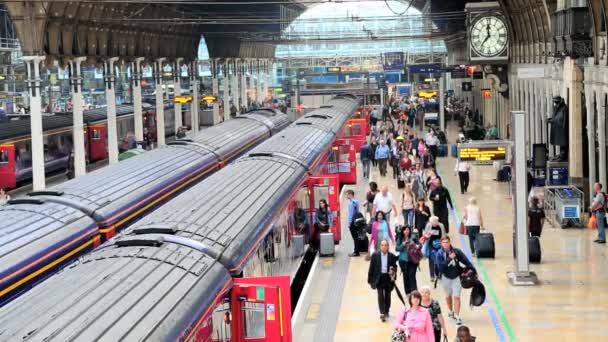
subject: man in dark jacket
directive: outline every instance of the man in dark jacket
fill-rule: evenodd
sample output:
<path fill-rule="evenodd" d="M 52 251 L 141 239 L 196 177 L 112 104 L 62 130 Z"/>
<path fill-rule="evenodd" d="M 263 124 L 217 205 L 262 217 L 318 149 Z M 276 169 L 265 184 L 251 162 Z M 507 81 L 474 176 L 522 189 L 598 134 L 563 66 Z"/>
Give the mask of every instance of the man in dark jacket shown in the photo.
<path fill-rule="evenodd" d="M 380 318 L 382 322 L 385 322 L 389 315 L 391 300 L 391 292 L 395 286 L 390 274 L 395 272 L 398 257 L 389 252 L 389 244 L 387 240 L 382 240 L 380 246 L 380 251 L 376 251 L 371 258 L 368 274 L 368 283 L 372 288 L 377 290 L 379 311 L 380 311 Z"/>
<path fill-rule="evenodd" d="M 433 214 L 438 217 L 440 221 L 444 226 L 447 234 L 449 232 L 449 213 L 448 202 L 450 207 L 454 207 L 448 190 L 444 187 L 443 187 L 441 179 L 439 179 L 439 184 L 437 188 L 430 193 L 429 198 L 433 203 Z"/>
<path fill-rule="evenodd" d="M 363 177 L 367 179 L 369 178 L 370 166 L 370 164 L 374 158 L 374 152 L 371 146 L 368 142 L 367 140 L 366 140 L 364 145 L 361 147 L 360 152 L 360 159 L 362 163 L 363 173 Z"/>
<path fill-rule="evenodd" d="M 462 325 L 462 320 L 459 316 L 461 303 L 460 298 L 462 287 L 461 288 L 460 276 L 464 269 L 476 270 L 471 262 L 461 250 L 452 246 L 449 236 L 445 235 L 441 240 L 441 250 L 436 252 L 435 259 L 438 276 L 446 295 L 446 300 L 449 311 L 448 317 L 454 320 L 457 325 Z"/>

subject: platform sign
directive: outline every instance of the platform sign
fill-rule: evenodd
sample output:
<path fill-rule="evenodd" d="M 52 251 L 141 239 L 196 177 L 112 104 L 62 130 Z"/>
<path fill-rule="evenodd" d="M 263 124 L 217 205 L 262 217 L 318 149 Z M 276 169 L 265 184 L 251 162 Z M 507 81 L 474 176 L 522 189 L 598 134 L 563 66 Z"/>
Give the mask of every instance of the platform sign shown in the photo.
<path fill-rule="evenodd" d="M 415 74 L 431 74 L 438 73 L 442 68 L 440 64 L 420 64 L 418 65 L 410 65 L 409 68 L 410 73 Z"/>
<path fill-rule="evenodd" d="M 402 71 L 405 66 L 404 52 L 391 52 L 389 53 L 383 53 L 383 69 L 386 71 Z"/>
<path fill-rule="evenodd" d="M 188 103 L 192 101 L 192 97 L 190 96 L 176 96 L 174 99 L 174 103 L 183 104 Z"/>
<path fill-rule="evenodd" d="M 466 70 L 466 67 L 456 67 L 458 68 L 454 68 L 451 73 L 451 78 L 454 79 L 461 79 L 468 78 Z"/>
<path fill-rule="evenodd" d="M 458 156 L 460 161 L 466 161 L 478 164 L 488 164 L 497 161 L 506 161 L 509 146 L 508 143 L 497 142 L 495 143 L 474 143 L 458 144 Z"/>
<path fill-rule="evenodd" d="M 341 71 L 341 67 L 337 66 L 333 67 L 327 67 L 326 70 L 327 73 L 340 73 Z"/>

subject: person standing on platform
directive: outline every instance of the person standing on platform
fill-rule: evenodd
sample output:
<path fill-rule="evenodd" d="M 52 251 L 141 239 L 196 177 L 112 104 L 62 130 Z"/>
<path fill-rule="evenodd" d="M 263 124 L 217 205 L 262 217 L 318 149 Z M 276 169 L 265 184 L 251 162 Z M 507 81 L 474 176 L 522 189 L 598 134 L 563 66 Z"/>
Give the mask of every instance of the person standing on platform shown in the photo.
<path fill-rule="evenodd" d="M 319 202 L 319 206 L 315 212 L 314 221 L 313 246 L 313 250 L 318 250 L 320 241 L 320 234 L 322 233 L 329 232 L 333 223 L 333 215 L 331 210 L 328 205 L 327 200 L 321 199 Z"/>
<path fill-rule="evenodd" d="M 384 185 L 381 189 L 381 192 L 377 194 L 374 199 L 373 206 L 372 217 L 375 217 L 377 211 L 382 211 L 384 214 L 387 222 L 390 226 L 391 211 L 394 209 L 397 216 L 399 212 L 395 203 L 392 195 L 388 190 L 388 186 Z"/>
<path fill-rule="evenodd" d="M 437 188 L 430 193 L 429 197 L 433 204 L 433 214 L 438 217 L 440 222 L 445 226 L 446 233 L 449 233 L 449 211 L 448 204 L 449 202 L 449 207 L 454 208 L 452 200 L 448 190 L 444 187 L 443 187 L 441 179 L 438 179 L 438 184 Z"/>
<path fill-rule="evenodd" d="M 373 150 L 369 143 L 368 144 L 367 139 L 362 147 L 361 146 L 360 153 L 360 158 L 362 165 L 363 173 L 363 177 L 367 179 L 369 179 L 370 168 L 370 164 L 374 158 Z"/>
<path fill-rule="evenodd" d="M 446 301 L 449 311 L 448 317 L 454 320 L 457 325 L 462 325 L 462 320 L 459 315 L 461 306 L 461 301 L 460 301 L 462 286 L 459 278 L 463 270 L 461 263 L 468 269 L 475 270 L 475 268 L 471 262 L 461 250 L 452 246 L 449 236 L 444 236 L 441 240 L 441 250 L 436 253 L 436 262 L 439 278 L 446 295 Z"/>
<path fill-rule="evenodd" d="M 371 288 L 377 291 L 378 301 L 378 305 L 380 313 L 380 318 L 382 322 L 385 322 L 389 315 L 391 302 L 391 293 L 394 287 L 394 285 L 389 272 L 395 272 L 398 258 L 389 251 L 389 242 L 386 240 L 382 240 L 380 244 L 380 250 L 373 253 L 368 272 L 368 277 L 367 281 Z"/>
<path fill-rule="evenodd" d="M 391 156 L 391 152 L 390 148 L 386 145 L 384 140 L 382 138 L 375 152 L 375 158 L 378 163 L 380 174 L 383 177 L 385 177 L 387 173 L 387 165 L 389 160 Z"/>
<path fill-rule="evenodd" d="M 464 161 L 458 160 L 455 166 L 454 172 L 457 173 L 457 174 L 459 178 L 461 194 L 463 194 L 467 193 L 470 180 L 470 173 L 471 165 L 468 161 Z"/>
<path fill-rule="evenodd" d="M 538 197 L 533 196 L 531 200 L 531 205 L 528 211 L 529 225 L 529 231 L 530 235 L 540 238 L 545 218 L 545 214 L 544 210 L 540 206 Z"/>
<path fill-rule="evenodd" d="M 355 216 L 359 211 L 359 202 L 354 198 L 355 194 L 353 190 L 346 190 L 346 196 L 349 201 L 347 209 L 347 221 L 349 225 L 349 229 L 354 243 L 354 248 L 353 253 L 349 254 L 349 256 L 354 257 L 359 256 L 359 252 L 360 252 L 357 248 L 358 232 L 356 227 L 354 223 Z"/>
<path fill-rule="evenodd" d="M 595 194 L 590 210 L 595 216 L 596 218 L 598 230 L 598 238 L 593 242 L 600 244 L 606 244 L 605 226 L 606 222 L 606 195 L 603 191 L 603 185 L 600 183 L 594 183 L 594 190 Z"/>
<path fill-rule="evenodd" d="M 435 341 L 432 320 L 429 311 L 421 306 L 422 298 L 421 294 L 417 291 L 413 291 L 408 297 L 410 307 L 401 309 L 397 316 L 393 325 L 395 330 L 405 332 L 407 337 L 406 337 L 405 341 L 410 342 L 431 342 Z"/>
<path fill-rule="evenodd" d="M 3 188 L 0 188 L 0 206 L 5 204 L 10 200 L 10 196 L 7 194 Z"/>
<path fill-rule="evenodd" d="M 432 320 L 435 340 L 434 338 L 434 342 L 440 342 L 442 336 L 447 336 L 447 331 L 444 318 L 441 311 L 441 307 L 438 301 L 434 300 L 431 296 L 431 288 L 428 286 L 422 286 L 420 292 L 422 297 L 421 306 L 429 311 Z"/>
<path fill-rule="evenodd" d="M 478 235 L 483 224 L 483 220 L 482 216 L 481 209 L 478 205 L 475 197 L 471 197 L 469 200 L 469 204 L 465 207 L 463 219 L 463 224 L 464 222 L 466 228 L 466 232 L 469 238 L 469 241 L 471 252 L 474 256 L 475 252 L 475 241 Z"/>

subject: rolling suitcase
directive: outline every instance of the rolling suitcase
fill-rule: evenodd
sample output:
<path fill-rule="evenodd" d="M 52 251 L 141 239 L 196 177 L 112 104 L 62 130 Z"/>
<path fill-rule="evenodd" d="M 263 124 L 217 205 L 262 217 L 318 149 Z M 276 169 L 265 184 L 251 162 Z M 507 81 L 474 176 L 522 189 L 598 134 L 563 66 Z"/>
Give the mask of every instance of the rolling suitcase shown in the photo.
<path fill-rule="evenodd" d="M 292 242 L 291 240 L 292 245 L 291 249 L 292 253 L 292 258 L 297 258 L 303 255 L 304 253 L 304 235 L 298 234 L 292 236 Z"/>
<path fill-rule="evenodd" d="M 454 158 L 458 158 L 458 148 L 457 144 L 453 144 L 452 146 L 451 144 L 451 156 Z"/>
<path fill-rule="evenodd" d="M 320 256 L 333 256 L 335 252 L 334 237 L 333 233 L 329 232 L 325 233 L 321 233 L 320 236 L 320 245 L 319 252 Z"/>
<path fill-rule="evenodd" d="M 541 250 L 540 241 L 538 237 L 528 237 L 529 258 L 529 262 L 534 263 L 540 263 L 541 261 Z"/>
<path fill-rule="evenodd" d="M 358 232 L 357 240 L 355 241 L 356 247 L 357 252 L 362 253 L 368 252 L 369 248 L 369 241 L 366 235 L 364 230 L 362 230 Z"/>
<path fill-rule="evenodd" d="M 447 149 L 447 145 L 443 144 L 439 145 L 438 144 L 438 149 L 437 156 L 440 157 L 447 157 L 448 154 Z"/>
<path fill-rule="evenodd" d="M 480 232 L 477 236 L 475 242 L 475 246 L 476 256 L 480 258 L 495 258 L 495 244 L 494 237 L 492 233 L 484 232 Z"/>

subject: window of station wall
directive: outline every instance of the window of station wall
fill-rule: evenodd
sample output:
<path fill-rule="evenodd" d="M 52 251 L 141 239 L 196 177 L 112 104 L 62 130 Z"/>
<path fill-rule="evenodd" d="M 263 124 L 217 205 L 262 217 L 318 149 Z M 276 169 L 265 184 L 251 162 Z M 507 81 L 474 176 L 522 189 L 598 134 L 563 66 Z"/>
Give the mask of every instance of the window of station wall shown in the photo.
<path fill-rule="evenodd" d="M 444 41 L 427 39 L 426 34 L 430 30 L 436 28 L 425 15 L 405 1 L 389 1 L 325 2 L 311 7 L 290 24 L 283 32 L 282 39 L 289 42 L 276 47 L 275 57 L 282 58 L 355 56 L 368 55 L 378 55 L 385 52 L 391 52 L 402 51 L 410 53 L 447 53 Z M 404 13 L 398 16 L 394 13 Z"/>

